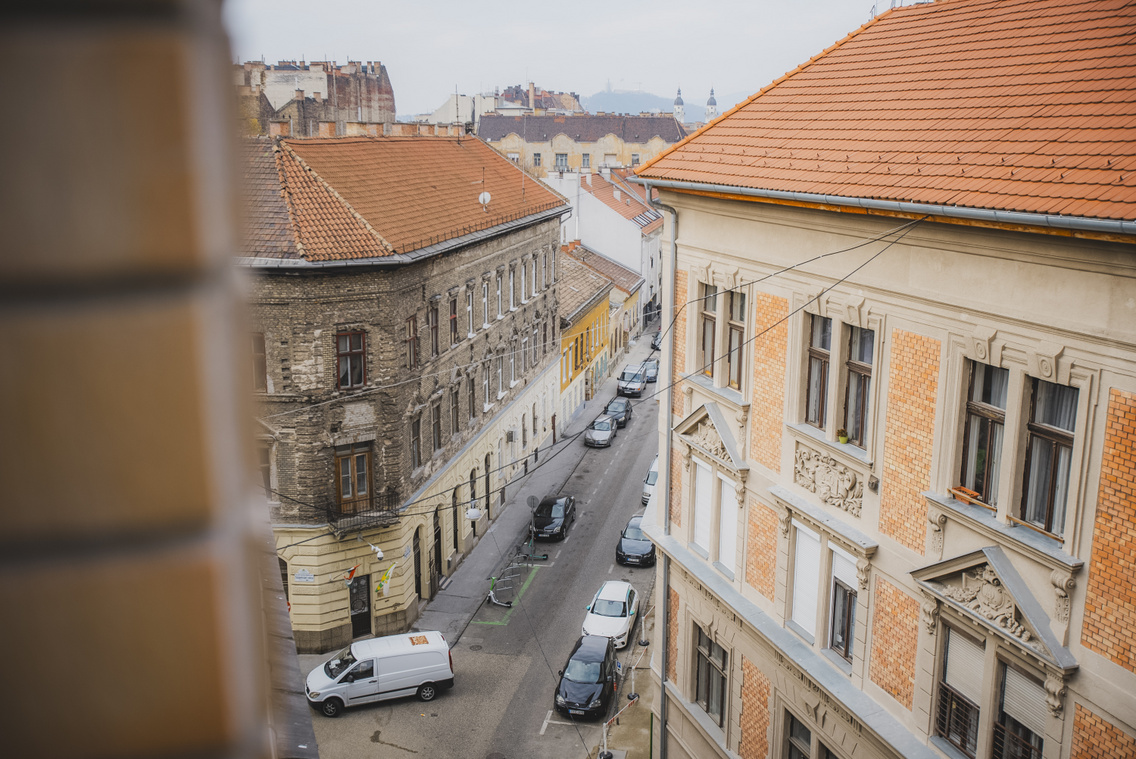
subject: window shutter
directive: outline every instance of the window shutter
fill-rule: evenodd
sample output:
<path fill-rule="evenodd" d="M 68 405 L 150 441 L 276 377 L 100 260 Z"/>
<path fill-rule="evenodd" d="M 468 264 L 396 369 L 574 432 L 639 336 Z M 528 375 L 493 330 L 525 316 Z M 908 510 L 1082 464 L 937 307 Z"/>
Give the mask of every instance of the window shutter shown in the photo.
<path fill-rule="evenodd" d="M 948 628 L 948 647 L 946 667 L 946 682 L 975 704 L 981 705 L 981 690 L 984 667 L 984 647 L 973 642 L 968 638 Z"/>
<path fill-rule="evenodd" d="M 819 535 L 795 520 L 793 524 L 796 533 L 792 613 L 792 620 L 810 634 L 815 636 L 817 598 L 821 558 Z"/>
<path fill-rule="evenodd" d="M 693 524 L 693 543 L 703 549 L 708 551 L 710 532 L 710 511 L 712 503 L 711 499 L 713 482 L 711 470 L 707 465 L 695 459 L 695 488 Z"/>
<path fill-rule="evenodd" d="M 859 584 L 856 566 L 856 562 L 852 555 L 835 546 L 832 546 L 832 572 L 834 577 L 839 580 L 851 589 L 855 590 Z"/>
<path fill-rule="evenodd" d="M 1044 737 L 1046 718 L 1046 693 L 1042 685 L 1012 667 L 1004 666 L 1005 678 L 1003 700 L 1003 711 L 1017 720 L 1039 737 Z"/>
<path fill-rule="evenodd" d="M 719 475 L 720 485 L 719 510 L 719 537 L 718 542 L 719 562 L 731 572 L 735 572 L 737 539 L 737 521 L 738 511 L 736 497 L 735 483 L 731 480 Z"/>

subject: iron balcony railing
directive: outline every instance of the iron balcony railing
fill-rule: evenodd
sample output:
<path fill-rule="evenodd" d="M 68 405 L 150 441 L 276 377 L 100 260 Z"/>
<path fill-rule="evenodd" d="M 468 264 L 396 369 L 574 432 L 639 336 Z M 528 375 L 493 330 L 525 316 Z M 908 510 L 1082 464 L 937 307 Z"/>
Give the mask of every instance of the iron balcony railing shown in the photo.
<path fill-rule="evenodd" d="M 397 523 L 401 499 L 397 490 L 389 489 L 383 492 L 349 500 L 329 499 L 323 503 L 323 510 L 328 523 L 337 534 L 341 534 L 377 527 L 387 526 Z"/>

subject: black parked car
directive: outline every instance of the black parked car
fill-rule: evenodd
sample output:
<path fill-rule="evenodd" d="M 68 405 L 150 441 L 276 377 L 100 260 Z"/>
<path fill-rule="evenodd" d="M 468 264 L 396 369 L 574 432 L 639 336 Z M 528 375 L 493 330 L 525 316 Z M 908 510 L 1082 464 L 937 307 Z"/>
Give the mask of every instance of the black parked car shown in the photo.
<path fill-rule="evenodd" d="M 648 566 L 654 565 L 656 560 L 655 546 L 642 531 L 640 526 L 643 515 L 638 515 L 631 518 L 623 531 L 617 544 L 616 553 L 616 560 L 617 564 Z"/>
<path fill-rule="evenodd" d="M 562 539 L 567 536 L 569 526 L 574 522 L 576 513 L 574 500 L 572 496 L 550 496 L 543 499 L 534 510 L 534 517 L 531 529 L 534 539 Z"/>
<path fill-rule="evenodd" d="M 657 382 L 659 371 L 659 361 L 656 359 L 649 359 L 644 361 L 642 365 L 646 381 L 649 383 L 653 383 Z"/>
<path fill-rule="evenodd" d="M 625 427 L 630 420 L 632 415 L 632 404 L 627 398 L 617 397 L 609 401 L 604 408 L 604 413 L 609 416 L 616 418 L 619 427 Z"/>
<path fill-rule="evenodd" d="M 580 638 L 575 645 L 564 668 L 560 673 L 561 677 L 555 696 L 555 706 L 558 711 L 571 717 L 602 716 L 606 711 L 616 691 L 616 656 L 612 639 L 604 636 L 588 635 Z"/>

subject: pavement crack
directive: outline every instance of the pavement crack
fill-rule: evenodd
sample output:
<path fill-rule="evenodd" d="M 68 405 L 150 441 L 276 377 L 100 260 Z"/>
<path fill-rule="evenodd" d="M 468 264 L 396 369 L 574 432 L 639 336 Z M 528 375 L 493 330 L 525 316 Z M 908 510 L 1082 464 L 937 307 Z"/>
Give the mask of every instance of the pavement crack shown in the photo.
<path fill-rule="evenodd" d="M 418 751 L 393 743 L 381 740 L 381 730 L 376 730 L 369 740 L 374 743 L 382 745 L 386 745 L 412 754 L 418 754 Z"/>

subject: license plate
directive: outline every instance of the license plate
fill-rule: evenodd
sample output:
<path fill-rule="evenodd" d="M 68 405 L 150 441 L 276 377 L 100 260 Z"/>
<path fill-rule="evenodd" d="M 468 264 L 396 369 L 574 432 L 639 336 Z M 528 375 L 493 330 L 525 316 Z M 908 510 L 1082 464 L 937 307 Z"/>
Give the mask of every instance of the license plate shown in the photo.
<path fill-rule="evenodd" d="M 573 709 L 569 709 L 569 714 L 574 715 L 583 715 L 585 711 L 581 710 Z"/>

